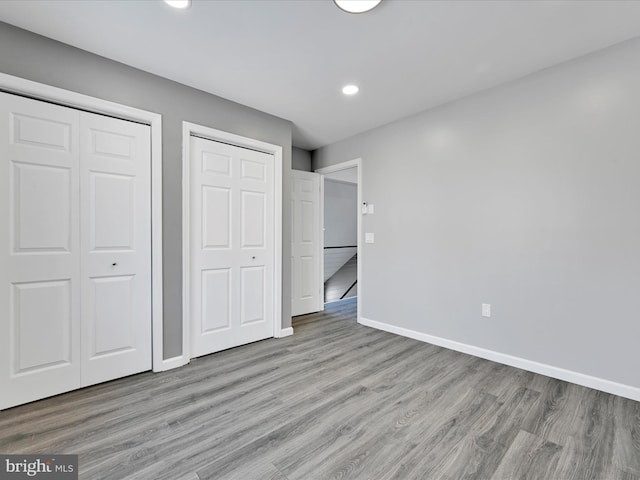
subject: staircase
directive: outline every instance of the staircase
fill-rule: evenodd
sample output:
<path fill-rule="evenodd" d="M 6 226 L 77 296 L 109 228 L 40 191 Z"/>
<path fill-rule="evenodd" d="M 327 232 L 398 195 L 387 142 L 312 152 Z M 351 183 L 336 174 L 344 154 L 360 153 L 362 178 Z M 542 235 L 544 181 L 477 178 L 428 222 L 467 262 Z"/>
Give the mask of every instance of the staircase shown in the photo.
<path fill-rule="evenodd" d="M 324 302 L 326 303 L 335 301 L 346 298 L 355 297 L 357 294 L 357 254 L 355 254 L 329 278 L 325 282 L 325 295 Z"/>

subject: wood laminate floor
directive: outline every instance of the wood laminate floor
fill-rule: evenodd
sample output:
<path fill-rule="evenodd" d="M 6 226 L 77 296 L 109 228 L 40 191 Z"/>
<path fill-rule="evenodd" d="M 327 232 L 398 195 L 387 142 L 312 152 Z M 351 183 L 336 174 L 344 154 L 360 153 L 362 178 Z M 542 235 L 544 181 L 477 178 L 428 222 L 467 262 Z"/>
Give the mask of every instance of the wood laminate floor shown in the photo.
<path fill-rule="evenodd" d="M 144 373 L 0 412 L 0 453 L 79 453 L 81 479 L 199 480 L 204 479 L 275 480 L 339 479 L 443 479 L 640 480 L 640 403 L 358 325 L 355 321 L 355 300 L 331 304 L 325 312 L 296 318 L 294 337 L 263 341 L 194 360 L 186 367 L 158 374 Z"/>

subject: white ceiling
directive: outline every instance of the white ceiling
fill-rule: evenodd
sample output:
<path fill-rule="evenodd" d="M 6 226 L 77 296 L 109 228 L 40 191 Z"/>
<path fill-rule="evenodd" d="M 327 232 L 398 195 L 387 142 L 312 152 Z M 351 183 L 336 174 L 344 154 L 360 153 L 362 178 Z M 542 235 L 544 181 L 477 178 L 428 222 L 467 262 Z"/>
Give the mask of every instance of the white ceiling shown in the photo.
<path fill-rule="evenodd" d="M 294 146 L 312 149 L 582 55 L 640 35 L 640 1 L 528 1 L 385 0 L 369 14 L 350 15 L 336 8 L 331 0 L 194 0 L 191 9 L 177 12 L 158 0 L 0 0 L 0 20 L 292 121 Z M 343 97 L 340 87 L 352 81 L 361 87 L 356 97 Z"/>

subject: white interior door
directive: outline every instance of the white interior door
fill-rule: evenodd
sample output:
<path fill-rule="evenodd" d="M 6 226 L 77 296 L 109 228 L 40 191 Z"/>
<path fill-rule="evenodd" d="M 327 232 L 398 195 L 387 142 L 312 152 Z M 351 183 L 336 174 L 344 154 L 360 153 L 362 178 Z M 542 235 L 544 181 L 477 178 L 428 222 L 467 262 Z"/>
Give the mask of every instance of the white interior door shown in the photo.
<path fill-rule="evenodd" d="M 0 399 L 0 410 L 98 382 L 149 369 L 151 365 L 150 224 L 150 139 L 148 127 L 8 94 L 0 93 Z"/>
<path fill-rule="evenodd" d="M 79 190 L 78 112 L 57 106 L 0 93 L 0 230 L 0 279 L 0 408 L 5 408 L 80 387 L 80 302 L 79 214 L 77 209 Z"/>
<path fill-rule="evenodd" d="M 321 311 L 324 307 L 320 268 L 321 254 L 320 207 L 321 203 L 320 186 L 320 175 L 316 173 L 292 170 L 292 185 L 291 200 L 292 222 L 292 242 L 291 246 L 292 256 L 292 316 Z"/>
<path fill-rule="evenodd" d="M 274 155 L 191 136 L 190 141 L 189 175 L 190 179 L 190 276 L 191 356 L 195 357 L 274 336 L 273 304 L 274 300 L 273 272 L 274 267 Z"/>
<path fill-rule="evenodd" d="M 150 127 L 144 125 L 80 111 L 81 236 L 82 349 L 82 385 L 85 386 L 151 369 L 151 302 Z"/>

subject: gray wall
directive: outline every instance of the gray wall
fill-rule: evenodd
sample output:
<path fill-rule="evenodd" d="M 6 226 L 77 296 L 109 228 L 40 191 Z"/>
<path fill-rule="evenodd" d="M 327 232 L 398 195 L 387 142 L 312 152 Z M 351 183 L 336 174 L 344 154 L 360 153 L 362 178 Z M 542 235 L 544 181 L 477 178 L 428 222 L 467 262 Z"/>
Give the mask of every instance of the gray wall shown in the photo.
<path fill-rule="evenodd" d="M 283 327 L 289 327 L 291 322 L 290 307 L 290 217 L 291 122 L 287 121 L 200 91 L 51 40 L 0 22 L 0 72 L 162 114 L 163 128 L 163 223 L 164 301 L 164 357 L 169 358 L 181 354 L 182 334 L 182 220 L 181 216 L 182 121 L 187 121 L 257 139 L 283 147 L 283 270 L 282 299 Z"/>
<path fill-rule="evenodd" d="M 311 171 L 311 152 L 306 150 L 295 147 L 293 147 L 292 152 L 292 168 L 296 170 Z"/>
<path fill-rule="evenodd" d="M 324 247 L 341 246 L 357 246 L 357 185 L 349 183 L 327 179 L 325 177 L 324 186 Z"/>
<path fill-rule="evenodd" d="M 364 232 L 376 232 L 376 244 L 363 244 L 362 317 L 640 388 L 640 320 L 640 155 L 640 39 L 634 40 L 354 137 L 313 152 L 313 169 L 362 157 L 364 200 L 376 204 L 376 214 L 362 217 Z M 481 303 L 492 304 L 492 318 L 481 318 Z"/>

